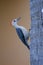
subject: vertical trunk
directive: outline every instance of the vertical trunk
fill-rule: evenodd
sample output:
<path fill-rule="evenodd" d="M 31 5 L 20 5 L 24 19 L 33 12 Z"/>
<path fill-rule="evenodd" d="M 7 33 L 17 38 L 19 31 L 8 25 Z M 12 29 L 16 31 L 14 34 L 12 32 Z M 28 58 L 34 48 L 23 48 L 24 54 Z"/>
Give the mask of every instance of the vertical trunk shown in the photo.
<path fill-rule="evenodd" d="M 43 10 L 42 12 L 43 8 L 43 0 L 30 0 L 30 9 L 31 21 L 31 25 L 30 38 L 30 65 L 43 65 Z"/>

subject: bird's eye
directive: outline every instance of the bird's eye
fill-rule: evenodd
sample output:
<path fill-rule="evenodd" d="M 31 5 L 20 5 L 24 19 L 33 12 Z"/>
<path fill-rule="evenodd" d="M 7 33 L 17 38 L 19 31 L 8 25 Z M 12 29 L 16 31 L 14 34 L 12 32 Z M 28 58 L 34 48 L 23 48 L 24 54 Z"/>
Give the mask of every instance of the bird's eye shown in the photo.
<path fill-rule="evenodd" d="M 15 20 L 14 21 L 15 23 Z"/>

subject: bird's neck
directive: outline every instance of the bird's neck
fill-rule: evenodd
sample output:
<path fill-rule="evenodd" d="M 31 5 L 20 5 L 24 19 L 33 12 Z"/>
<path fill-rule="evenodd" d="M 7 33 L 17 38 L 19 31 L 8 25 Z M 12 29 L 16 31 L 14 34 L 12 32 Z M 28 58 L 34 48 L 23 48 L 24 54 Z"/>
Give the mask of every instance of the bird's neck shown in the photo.
<path fill-rule="evenodd" d="M 16 28 L 20 27 L 19 26 L 16 21 L 14 24 L 15 29 Z"/>

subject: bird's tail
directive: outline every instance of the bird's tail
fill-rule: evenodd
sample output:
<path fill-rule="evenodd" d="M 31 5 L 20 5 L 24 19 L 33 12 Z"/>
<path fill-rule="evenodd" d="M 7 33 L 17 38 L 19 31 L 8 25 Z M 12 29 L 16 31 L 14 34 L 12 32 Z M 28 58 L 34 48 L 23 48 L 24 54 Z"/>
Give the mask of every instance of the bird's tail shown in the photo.
<path fill-rule="evenodd" d="M 28 49 L 30 49 L 29 42 L 26 42 L 25 45 L 26 45 Z"/>
<path fill-rule="evenodd" d="M 28 45 L 26 45 L 29 50 L 30 48 L 30 46 Z"/>

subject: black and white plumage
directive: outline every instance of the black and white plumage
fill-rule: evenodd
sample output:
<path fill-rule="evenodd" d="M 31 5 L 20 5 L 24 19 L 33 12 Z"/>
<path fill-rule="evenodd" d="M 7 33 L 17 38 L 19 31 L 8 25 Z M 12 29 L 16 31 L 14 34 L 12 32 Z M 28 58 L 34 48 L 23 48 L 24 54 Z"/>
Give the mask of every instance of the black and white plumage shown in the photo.
<path fill-rule="evenodd" d="M 24 44 L 26 46 L 27 46 L 28 49 L 30 49 L 28 41 L 29 37 L 29 33 L 24 27 L 17 25 L 17 22 L 22 18 L 20 17 L 18 18 L 13 20 L 12 23 L 12 24 L 15 28 L 18 35 L 20 39 Z"/>

